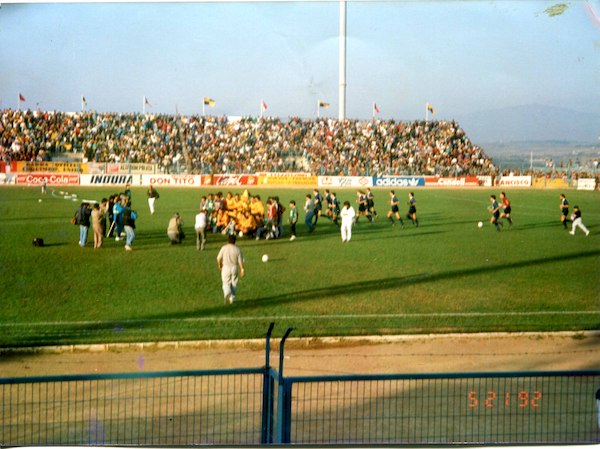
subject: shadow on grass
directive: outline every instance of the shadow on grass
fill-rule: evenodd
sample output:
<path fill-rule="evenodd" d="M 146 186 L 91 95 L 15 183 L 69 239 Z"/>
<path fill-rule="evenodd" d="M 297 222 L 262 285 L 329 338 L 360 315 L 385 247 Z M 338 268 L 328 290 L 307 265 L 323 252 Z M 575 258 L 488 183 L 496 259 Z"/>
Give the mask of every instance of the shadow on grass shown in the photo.
<path fill-rule="evenodd" d="M 485 273 L 498 273 L 502 271 L 542 265 L 569 260 L 590 258 L 600 256 L 600 250 L 594 250 L 546 258 L 541 258 L 518 262 L 500 264 L 489 266 L 466 269 L 444 271 L 432 274 L 427 273 L 411 276 L 376 279 L 368 281 L 350 282 L 323 288 L 310 289 L 266 297 L 246 300 L 236 305 L 236 309 L 249 309 L 259 306 L 272 305 L 290 302 L 308 301 L 325 297 L 327 298 L 342 297 L 360 292 L 371 292 L 401 288 L 407 286 L 428 283 L 445 280 L 479 275 Z M 222 306 L 211 310 L 204 310 L 201 315 L 222 314 Z"/>
<path fill-rule="evenodd" d="M 549 264 L 576 259 L 581 261 L 600 256 L 600 250 L 591 250 L 552 257 L 466 269 L 444 271 L 437 273 L 424 273 L 412 276 L 391 277 L 367 281 L 345 282 L 327 287 L 307 289 L 287 292 L 275 295 L 242 300 L 233 305 L 223 305 L 219 299 L 219 305 L 193 312 L 182 312 L 149 316 L 140 319 L 70 323 L 58 323 L 45 327 L 43 323 L 21 326 L 2 326 L 4 331 L 25 334 L 32 333 L 21 338 L 8 337 L 9 340 L 14 338 L 18 343 L 8 344 L 13 346 L 62 344 L 84 341 L 98 341 L 103 338 L 113 341 L 138 341 L 142 335 L 148 335 L 148 331 L 166 322 L 198 318 L 213 318 L 217 320 L 221 317 L 231 317 L 233 312 L 242 319 L 246 313 L 255 310 L 264 311 L 265 306 L 272 306 L 305 301 L 312 301 L 322 298 L 332 299 L 341 298 L 361 292 L 372 292 L 388 290 L 396 290 L 404 287 L 478 275 L 485 273 L 500 274 L 502 271 Z M 120 333 L 125 338 L 119 338 Z"/>

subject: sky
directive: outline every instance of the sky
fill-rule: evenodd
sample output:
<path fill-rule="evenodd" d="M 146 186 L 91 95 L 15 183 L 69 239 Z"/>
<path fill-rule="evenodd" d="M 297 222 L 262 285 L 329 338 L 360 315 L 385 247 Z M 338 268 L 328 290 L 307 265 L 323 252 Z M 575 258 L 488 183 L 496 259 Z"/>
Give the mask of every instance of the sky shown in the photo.
<path fill-rule="evenodd" d="M 220 1 L 193 3 L 2 3 L 0 7 L 0 109 L 17 109 L 19 93 L 26 99 L 21 108 L 69 111 L 81 111 L 81 96 L 85 96 L 88 109 L 104 112 L 142 112 L 144 95 L 148 99 L 147 113 L 203 114 L 203 97 L 214 98 L 215 106 L 205 108 L 206 115 L 259 116 L 261 100 L 267 104 L 265 115 L 283 117 L 338 117 L 338 95 L 339 3 L 335 1 L 286 2 Z M 417 1 L 347 1 L 347 118 L 370 119 L 376 102 L 380 119 L 409 120 L 425 118 L 426 104 L 431 103 L 438 119 L 449 119 L 490 110 L 527 105 L 569 109 L 581 113 L 600 114 L 600 0 L 578 1 Z M 331 104 L 326 110 L 317 108 L 318 100 Z"/>

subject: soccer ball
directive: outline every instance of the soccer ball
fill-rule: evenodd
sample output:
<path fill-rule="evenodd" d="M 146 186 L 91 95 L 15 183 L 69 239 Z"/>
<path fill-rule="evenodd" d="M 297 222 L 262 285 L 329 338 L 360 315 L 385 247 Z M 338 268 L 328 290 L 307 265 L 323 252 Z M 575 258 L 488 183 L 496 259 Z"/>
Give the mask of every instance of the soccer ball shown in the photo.
<path fill-rule="evenodd" d="M 243 235 L 244 235 L 242 231 L 239 231 L 238 235 L 239 237 L 243 237 Z"/>
<path fill-rule="evenodd" d="M 262 262 L 266 263 L 267 261 L 268 263 L 269 258 L 270 257 L 266 254 L 265 253 L 262 257 Z"/>
<path fill-rule="evenodd" d="M 481 228 L 483 227 L 483 222 L 481 221 L 478 222 L 478 227 Z"/>

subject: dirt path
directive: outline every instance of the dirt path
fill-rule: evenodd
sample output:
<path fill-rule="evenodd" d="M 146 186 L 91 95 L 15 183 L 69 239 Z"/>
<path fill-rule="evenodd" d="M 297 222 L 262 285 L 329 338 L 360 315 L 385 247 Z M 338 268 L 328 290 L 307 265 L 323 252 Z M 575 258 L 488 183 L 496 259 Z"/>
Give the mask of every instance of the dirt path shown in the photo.
<path fill-rule="evenodd" d="M 517 371 L 600 369 L 600 332 L 583 333 L 537 334 L 496 334 L 392 337 L 380 339 L 289 339 L 285 346 L 284 375 L 324 375 L 347 374 Z M 0 356 L 0 377 L 10 377 L 121 372 L 220 369 L 265 366 L 264 341 L 238 342 L 216 342 L 212 341 L 174 344 L 100 345 L 89 347 L 66 347 L 26 352 L 3 351 Z M 272 341 L 271 364 L 274 368 L 279 366 L 278 339 Z"/>

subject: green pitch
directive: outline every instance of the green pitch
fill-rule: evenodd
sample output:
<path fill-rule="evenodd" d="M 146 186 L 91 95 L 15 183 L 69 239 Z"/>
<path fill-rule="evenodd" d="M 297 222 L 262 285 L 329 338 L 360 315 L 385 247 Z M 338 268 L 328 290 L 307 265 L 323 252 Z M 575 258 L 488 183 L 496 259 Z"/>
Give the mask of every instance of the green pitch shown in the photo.
<path fill-rule="evenodd" d="M 591 234 L 570 236 L 559 223 L 559 191 L 513 190 L 506 191 L 513 205 L 514 229 L 497 232 L 489 223 L 489 195 L 500 189 L 415 190 L 421 227 L 416 228 L 405 218 L 404 228 L 393 226 L 387 220 L 389 189 L 374 189 L 379 219 L 370 225 L 363 217 L 354 228 L 351 243 L 342 243 L 337 227 L 322 217 L 314 234 L 307 235 L 301 212 L 296 242 L 289 242 L 289 234 L 277 240 L 238 239 L 246 260 L 246 277 L 240 281 L 237 304 L 224 306 L 216 255 L 226 236 L 209 234 L 207 247 L 202 253 L 195 248 L 193 224 L 200 196 L 217 188 L 198 190 L 161 188 L 155 216 L 149 214 L 144 188 L 133 188 L 133 207 L 138 211 L 137 236 L 131 252 L 124 251 L 124 242 L 106 241 L 102 249 L 78 247 L 79 228 L 68 223 L 79 203 L 69 199 L 73 192 L 80 199 L 99 200 L 119 191 L 115 188 L 67 188 L 69 194 L 50 188 L 44 197 L 38 187 L 0 187 L 0 272 L 2 276 L 0 326 L 0 346 L 232 338 L 262 338 L 270 322 L 277 321 L 279 329 L 294 327 L 294 336 L 357 335 L 498 331 L 550 331 L 600 329 L 600 196 L 599 192 L 565 191 L 571 206 L 579 205 Z M 187 238 L 181 246 L 170 246 L 166 233 L 168 218 L 177 211 L 184 219 Z M 264 199 L 276 193 L 287 208 L 289 199 L 295 199 L 301 210 L 308 189 L 255 190 Z M 338 198 L 355 204 L 355 190 L 338 191 Z M 396 189 L 405 217 L 408 190 Z M 43 237 L 46 247 L 38 248 L 31 245 L 34 237 Z M 269 254 L 269 263 L 260 262 L 263 254 Z"/>

